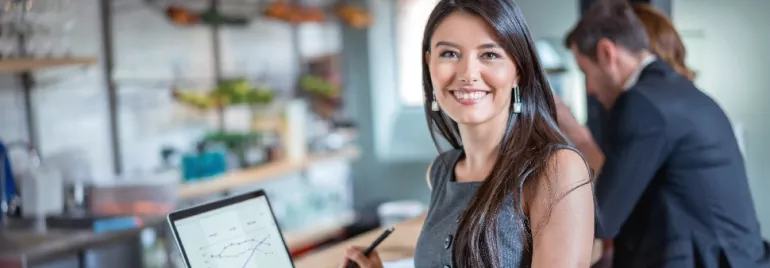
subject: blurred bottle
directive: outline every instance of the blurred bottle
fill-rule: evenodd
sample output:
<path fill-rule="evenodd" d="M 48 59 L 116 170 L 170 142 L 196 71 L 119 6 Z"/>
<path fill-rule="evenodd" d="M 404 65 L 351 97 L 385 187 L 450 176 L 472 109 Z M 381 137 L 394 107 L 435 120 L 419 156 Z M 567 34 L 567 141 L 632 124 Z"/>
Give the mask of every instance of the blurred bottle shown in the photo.
<path fill-rule="evenodd" d="M 291 161 L 302 161 L 306 158 L 307 150 L 307 124 L 308 110 L 307 103 L 301 99 L 296 99 L 287 103 L 285 110 L 284 117 L 283 142 L 286 158 Z"/>
<path fill-rule="evenodd" d="M 35 227 L 39 232 L 44 232 L 46 228 L 45 223 L 47 216 L 54 215 L 62 215 L 64 208 L 64 184 L 62 174 L 58 169 L 42 164 L 40 158 L 35 150 L 32 150 L 29 156 L 32 160 L 28 169 L 20 173 L 22 209 L 22 215 L 26 218 L 34 218 L 36 223 Z"/>

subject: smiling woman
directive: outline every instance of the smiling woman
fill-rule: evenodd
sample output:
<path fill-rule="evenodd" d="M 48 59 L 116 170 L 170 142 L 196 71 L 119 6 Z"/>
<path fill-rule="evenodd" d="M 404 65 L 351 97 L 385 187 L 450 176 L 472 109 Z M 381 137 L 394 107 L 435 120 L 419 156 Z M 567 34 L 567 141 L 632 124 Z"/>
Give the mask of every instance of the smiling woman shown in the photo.
<path fill-rule="evenodd" d="M 445 188 L 434 187 L 434 196 L 459 200 L 457 205 L 434 204 L 426 219 L 426 225 L 437 223 L 432 229 L 425 229 L 419 243 L 415 258 L 419 267 L 441 265 L 430 258 L 433 236 L 456 229 L 455 243 L 448 256 L 457 267 L 586 267 L 590 261 L 590 250 L 593 234 L 593 207 L 590 180 L 585 163 L 568 143 L 557 127 L 552 93 L 538 58 L 529 32 L 519 9 L 514 3 L 502 0 L 441 1 L 429 18 L 423 41 L 424 58 L 423 75 L 424 94 L 429 97 L 424 106 L 434 102 L 440 107 L 427 113 L 428 123 L 456 149 L 439 155 L 439 161 L 434 161 L 431 185 L 462 186 L 464 190 L 446 190 L 448 194 L 441 193 Z M 448 217 L 459 217 L 456 225 L 438 224 Z"/>
<path fill-rule="evenodd" d="M 594 224 L 592 180 L 585 162 L 561 133 L 556 123 L 556 108 L 552 93 L 521 12 L 516 4 L 509 0 L 440 0 L 427 20 L 421 49 L 424 107 L 431 136 L 437 141 L 437 133 L 454 148 L 440 154 L 430 165 L 428 179 L 432 191 L 430 205 L 415 253 L 415 267 L 588 267 L 590 263 Z M 364 268 L 383 267 L 376 252 L 367 257 L 353 247 L 346 252 L 346 257 Z"/>
<path fill-rule="evenodd" d="M 495 40 L 496 35 L 481 17 L 464 12 L 448 16 L 435 30 L 434 34 L 435 44 L 431 47 L 431 51 L 426 53 L 426 57 L 431 70 L 430 76 L 434 89 L 433 93 L 438 104 L 447 115 L 459 124 L 478 124 L 493 120 L 497 122 L 489 126 L 505 126 L 508 119 L 507 109 L 511 102 L 512 89 L 517 87 L 518 71 L 511 57 Z M 456 31 L 464 32 L 465 34 L 457 36 Z"/>

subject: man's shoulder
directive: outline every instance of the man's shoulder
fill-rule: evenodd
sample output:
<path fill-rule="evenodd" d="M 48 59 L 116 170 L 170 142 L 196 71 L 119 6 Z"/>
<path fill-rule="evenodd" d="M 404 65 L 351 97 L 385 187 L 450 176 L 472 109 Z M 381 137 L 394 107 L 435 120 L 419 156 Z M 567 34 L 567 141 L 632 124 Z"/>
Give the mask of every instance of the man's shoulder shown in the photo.
<path fill-rule="evenodd" d="M 651 130 L 660 130 L 665 129 L 669 121 L 666 115 L 665 110 L 661 107 L 659 102 L 653 99 L 646 93 L 639 91 L 630 90 L 623 93 L 614 106 L 610 114 L 609 124 L 616 128 L 614 132 L 627 134 L 645 132 Z"/>
<path fill-rule="evenodd" d="M 625 92 L 618 98 L 613 108 L 613 112 L 624 117 L 632 117 L 646 115 L 661 115 L 662 113 L 660 106 L 661 103 L 654 94 L 640 90 L 633 89 Z"/>
<path fill-rule="evenodd" d="M 656 107 L 658 112 L 665 114 L 689 114 L 696 110 L 701 111 L 707 110 L 710 111 L 722 110 L 713 98 L 698 88 L 692 81 L 676 73 L 663 75 L 652 75 L 641 80 L 627 92 L 629 101 L 633 103 L 646 102 L 651 106 Z"/>
<path fill-rule="evenodd" d="M 673 100 L 683 98 L 691 98 L 693 94 L 698 95 L 704 95 L 692 81 L 662 63 L 657 64 L 651 64 L 648 70 L 642 73 L 637 83 L 627 91 L 639 93 L 654 103 L 665 103 L 665 100 Z"/>
<path fill-rule="evenodd" d="M 703 102 L 709 99 L 707 95 L 696 87 L 693 82 L 677 73 L 664 70 L 660 70 L 656 72 L 647 72 L 641 77 L 637 83 L 623 94 L 623 100 L 629 103 L 627 105 L 638 108 L 642 107 L 653 109 L 658 113 L 676 112 L 677 107 L 681 108 L 689 106 L 702 106 Z"/>

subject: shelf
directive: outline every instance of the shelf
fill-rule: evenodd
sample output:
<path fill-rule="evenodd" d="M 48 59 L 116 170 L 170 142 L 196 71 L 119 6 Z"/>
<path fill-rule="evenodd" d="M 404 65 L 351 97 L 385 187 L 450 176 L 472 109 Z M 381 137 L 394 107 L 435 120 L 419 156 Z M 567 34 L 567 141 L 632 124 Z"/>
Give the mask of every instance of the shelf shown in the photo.
<path fill-rule="evenodd" d="M 4 59 L 0 60 L 0 73 L 14 73 L 59 67 L 74 66 L 85 66 L 94 64 L 98 62 L 98 59 L 94 58 L 63 58 L 59 59 Z"/>
<path fill-rule="evenodd" d="M 350 160 L 355 159 L 359 156 L 359 149 L 352 147 L 332 152 L 319 154 L 311 154 L 305 159 L 296 161 L 282 160 L 257 166 L 257 167 L 234 171 L 215 177 L 188 183 L 181 185 L 178 191 L 178 198 L 183 199 L 188 199 L 222 192 L 257 183 L 276 179 L 282 176 L 301 171 L 305 169 L 310 165 L 336 159 L 346 159 Z"/>

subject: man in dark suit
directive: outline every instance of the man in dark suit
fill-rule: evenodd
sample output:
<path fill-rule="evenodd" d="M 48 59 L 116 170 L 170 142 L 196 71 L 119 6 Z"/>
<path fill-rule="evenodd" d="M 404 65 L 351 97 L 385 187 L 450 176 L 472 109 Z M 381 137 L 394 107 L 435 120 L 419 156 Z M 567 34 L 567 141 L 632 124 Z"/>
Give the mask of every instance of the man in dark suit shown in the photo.
<path fill-rule="evenodd" d="M 659 268 L 682 267 L 734 267 L 741 268 L 770 267 L 770 250 L 762 238 L 749 187 L 743 160 L 728 118 L 716 102 L 695 87 L 692 82 L 678 73 L 651 53 L 645 30 L 626 1 L 599 1 L 586 12 L 566 40 L 566 45 L 571 49 L 580 68 L 584 73 L 588 92 L 599 100 L 610 113 L 602 146 L 596 144 L 588 130 L 579 124 L 565 107 L 559 103 L 559 120 L 562 130 L 584 154 L 596 174 L 596 194 L 598 210 L 596 234 L 599 239 L 614 238 L 613 267 L 620 268 L 651 267 Z"/>

